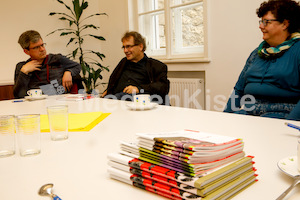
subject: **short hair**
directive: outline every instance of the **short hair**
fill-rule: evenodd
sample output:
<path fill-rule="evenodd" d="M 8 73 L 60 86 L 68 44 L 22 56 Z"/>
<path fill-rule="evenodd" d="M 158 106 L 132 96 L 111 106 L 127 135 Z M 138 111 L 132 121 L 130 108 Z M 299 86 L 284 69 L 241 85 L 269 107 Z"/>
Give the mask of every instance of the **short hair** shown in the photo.
<path fill-rule="evenodd" d="M 256 12 L 259 18 L 263 17 L 265 15 L 270 11 L 279 22 L 283 22 L 283 21 L 288 19 L 289 23 L 288 29 L 289 33 L 299 32 L 300 30 L 300 4 L 297 2 L 293 0 L 268 0 L 270 1 L 263 2 L 257 10 Z"/>
<path fill-rule="evenodd" d="M 146 43 L 144 37 L 139 33 L 135 31 L 129 31 L 131 32 L 126 32 L 122 38 L 121 40 L 122 42 L 126 39 L 130 38 L 132 36 L 134 39 L 134 44 L 136 45 L 143 44 L 143 51 L 147 50 L 146 49 Z"/>
<path fill-rule="evenodd" d="M 33 30 L 29 30 L 25 32 L 20 35 L 18 42 L 23 49 L 29 49 L 30 43 L 34 43 L 38 42 L 39 39 L 42 39 L 41 35 L 36 31 Z"/>

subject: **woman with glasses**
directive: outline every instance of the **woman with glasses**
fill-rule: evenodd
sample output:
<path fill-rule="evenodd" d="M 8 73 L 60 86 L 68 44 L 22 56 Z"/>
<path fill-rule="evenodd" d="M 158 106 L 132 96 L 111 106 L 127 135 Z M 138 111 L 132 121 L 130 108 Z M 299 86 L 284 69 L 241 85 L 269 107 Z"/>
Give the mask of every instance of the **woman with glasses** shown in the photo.
<path fill-rule="evenodd" d="M 300 120 L 300 29 L 300 3 L 292 0 L 270 0 L 263 2 L 257 10 L 257 16 L 262 19 L 259 22 L 259 27 L 262 33 L 263 42 L 250 54 L 234 88 L 234 90 L 228 101 L 224 112 L 234 113 L 294 120 Z"/>

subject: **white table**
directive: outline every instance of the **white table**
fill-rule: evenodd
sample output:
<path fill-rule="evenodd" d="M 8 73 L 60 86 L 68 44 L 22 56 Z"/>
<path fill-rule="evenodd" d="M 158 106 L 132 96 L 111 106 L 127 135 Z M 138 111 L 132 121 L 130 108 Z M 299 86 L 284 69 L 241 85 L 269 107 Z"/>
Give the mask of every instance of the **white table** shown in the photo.
<path fill-rule="evenodd" d="M 254 159 L 259 181 L 235 197 L 234 200 L 267 200 L 275 199 L 292 183 L 292 179 L 280 171 L 277 166 L 277 162 L 281 159 L 289 156 L 296 155 L 297 141 L 299 132 L 284 125 L 285 120 L 255 117 L 191 109 L 161 106 L 151 110 L 143 111 L 133 111 L 128 109 L 125 102 L 115 100 L 99 99 L 93 99 L 76 102 L 61 102 L 50 98 L 46 100 L 14 103 L 10 101 L 0 101 L 1 114 L 14 114 L 37 113 L 45 114 L 47 105 L 68 103 L 70 112 L 91 112 L 96 111 L 111 112 L 110 116 L 100 123 L 89 132 L 71 132 L 67 141 L 51 141 L 48 133 L 42 133 L 42 151 L 40 155 L 29 157 L 22 157 L 18 154 L 5 158 L 0 158 L 0 199 L 11 200 L 43 200 L 51 198 L 39 196 L 37 192 L 41 185 L 48 183 L 54 183 L 54 193 L 59 195 L 64 200 L 81 200 L 85 199 L 92 200 L 100 199 L 115 200 L 141 200 L 166 199 L 157 195 L 109 178 L 107 171 L 107 153 L 119 151 L 119 141 L 124 140 L 128 141 L 134 139 L 137 132 L 157 132 L 187 129 L 197 130 L 242 138 L 245 143 L 245 154 L 256 156 Z M 287 198 L 291 200 L 300 199 L 300 187 L 296 187 Z M 293 123 L 299 125 L 295 120 Z"/>

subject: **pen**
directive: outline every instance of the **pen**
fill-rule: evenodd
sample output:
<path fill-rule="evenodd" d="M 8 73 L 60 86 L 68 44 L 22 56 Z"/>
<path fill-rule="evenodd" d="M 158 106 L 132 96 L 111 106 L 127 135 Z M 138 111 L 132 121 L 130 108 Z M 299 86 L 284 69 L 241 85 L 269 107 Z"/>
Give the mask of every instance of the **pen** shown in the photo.
<path fill-rule="evenodd" d="M 16 100 L 12 101 L 13 103 L 16 102 L 24 102 L 24 100 Z"/>
<path fill-rule="evenodd" d="M 300 127 L 290 123 L 285 123 L 285 125 L 287 125 L 289 127 L 296 129 L 300 131 Z"/>

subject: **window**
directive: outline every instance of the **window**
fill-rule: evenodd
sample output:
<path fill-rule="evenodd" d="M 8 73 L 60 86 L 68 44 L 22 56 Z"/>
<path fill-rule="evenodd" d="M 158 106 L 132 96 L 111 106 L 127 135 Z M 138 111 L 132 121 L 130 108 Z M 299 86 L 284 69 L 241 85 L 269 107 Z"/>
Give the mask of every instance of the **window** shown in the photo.
<path fill-rule="evenodd" d="M 161 59 L 170 60 L 186 58 L 195 58 L 202 59 L 207 57 L 205 29 L 206 25 L 205 20 L 205 0 L 136 0 L 136 7 L 138 26 L 135 28 L 146 38 L 147 44 L 147 48 L 146 52 L 149 56 L 156 57 Z M 131 20 L 130 23 L 134 23 Z"/>

